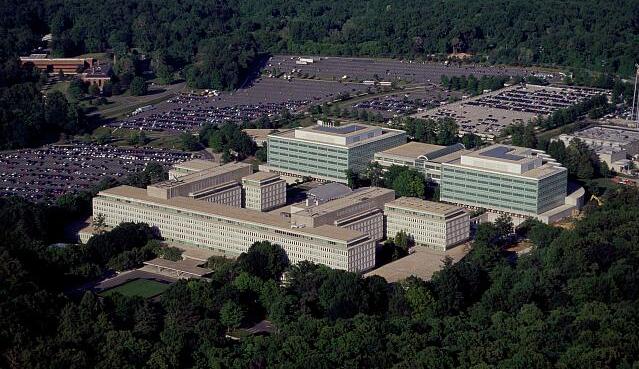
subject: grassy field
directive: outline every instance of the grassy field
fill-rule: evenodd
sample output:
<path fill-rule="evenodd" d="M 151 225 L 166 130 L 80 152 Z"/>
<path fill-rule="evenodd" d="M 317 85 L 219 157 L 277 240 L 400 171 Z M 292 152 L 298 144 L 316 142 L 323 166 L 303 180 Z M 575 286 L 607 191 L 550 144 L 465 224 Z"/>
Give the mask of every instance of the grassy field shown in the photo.
<path fill-rule="evenodd" d="M 115 293 L 119 293 L 125 296 L 137 296 L 145 298 L 148 298 L 156 296 L 164 292 L 170 286 L 167 284 L 151 280 L 143 279 L 134 279 L 136 280 L 129 281 L 121 285 L 99 293 L 100 296 L 109 296 Z"/>

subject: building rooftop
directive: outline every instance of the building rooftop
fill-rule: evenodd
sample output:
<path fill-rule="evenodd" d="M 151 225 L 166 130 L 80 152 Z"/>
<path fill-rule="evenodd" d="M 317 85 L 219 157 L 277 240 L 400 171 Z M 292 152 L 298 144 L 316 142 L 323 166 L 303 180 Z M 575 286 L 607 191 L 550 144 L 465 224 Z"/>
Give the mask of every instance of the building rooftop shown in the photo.
<path fill-rule="evenodd" d="M 445 155 L 435 157 L 435 158 L 430 159 L 428 160 L 435 163 L 439 163 L 439 164 L 452 162 L 460 159 L 462 155 L 465 155 L 473 151 L 469 150 L 458 150 L 460 151 L 455 151 Z"/>
<path fill-rule="evenodd" d="M 394 190 L 377 187 L 364 187 L 366 188 L 361 188 L 354 191 L 350 194 L 321 204 L 307 207 L 304 209 L 295 213 L 297 215 L 314 217 L 337 211 L 337 210 L 364 202 L 372 198 L 384 195 L 390 193 L 394 194 Z"/>
<path fill-rule="evenodd" d="M 271 172 L 256 172 L 252 174 L 244 177 L 241 179 L 243 180 L 259 182 L 265 181 L 281 177 L 279 175 L 279 174 Z"/>
<path fill-rule="evenodd" d="M 250 224 L 261 225 L 265 225 L 280 229 L 290 233 L 309 234 L 328 239 L 337 240 L 347 242 L 356 240 L 365 237 L 362 233 L 340 227 L 324 225 L 319 227 L 311 228 L 292 228 L 290 222 L 282 217 L 271 213 L 265 213 L 255 210 L 243 208 L 239 208 L 197 200 L 185 197 L 174 197 L 170 199 L 164 199 L 147 196 L 145 189 L 128 186 L 119 186 L 102 191 L 97 195 L 99 196 L 119 198 L 124 200 L 131 199 L 148 204 L 181 211 L 188 211 L 208 216 L 214 216 L 231 220 L 237 220 Z"/>
<path fill-rule="evenodd" d="M 245 163 L 231 163 L 223 165 L 209 168 L 184 175 L 177 178 L 157 183 L 148 187 L 163 188 L 171 188 L 183 185 L 187 183 L 195 182 L 208 177 L 213 177 L 228 172 L 252 165 Z"/>
<path fill-rule="evenodd" d="M 182 273 L 198 277 L 203 277 L 212 272 L 212 270 L 200 267 L 192 263 L 186 262 L 182 260 L 178 261 L 174 261 L 160 258 L 156 258 L 151 260 L 142 262 L 146 265 L 163 268 L 165 269 L 169 269 L 175 272 Z"/>
<path fill-rule="evenodd" d="M 350 123 L 343 125 L 336 126 L 328 125 L 323 125 L 319 124 L 302 128 L 298 130 L 305 131 L 313 131 L 320 132 L 327 135 L 338 136 L 351 136 L 358 135 L 365 132 L 379 130 L 379 127 L 366 125 L 357 123 Z"/>
<path fill-rule="evenodd" d="M 493 145 L 474 151 L 470 152 L 465 156 L 474 157 L 481 157 L 504 162 L 521 163 L 521 162 L 530 160 L 538 154 L 529 148 L 497 144 L 498 145 Z"/>
<path fill-rule="evenodd" d="M 327 144 L 350 148 L 380 139 L 398 135 L 406 135 L 405 131 L 361 124 L 357 123 L 352 123 L 341 126 L 316 125 L 284 131 L 277 133 L 270 134 L 269 137 L 275 137 L 299 140 L 319 144 Z"/>
<path fill-rule="evenodd" d="M 627 144 L 635 141 L 639 141 L 639 130 L 630 128 L 611 126 L 595 126 L 567 135 L 578 138 L 615 142 L 623 144 Z"/>
<path fill-rule="evenodd" d="M 496 144 L 479 150 L 465 153 L 459 159 L 451 161 L 446 164 L 455 165 L 497 173 L 507 174 L 536 179 L 540 179 L 559 172 L 567 170 L 542 151 L 527 148 L 498 144 Z"/>
<path fill-rule="evenodd" d="M 445 146 L 436 145 L 418 142 L 415 141 L 380 152 L 380 154 L 393 156 L 412 159 L 416 159 L 421 156 L 430 154 L 439 150 L 445 148 Z"/>
<path fill-rule="evenodd" d="M 523 176 L 536 179 L 540 179 L 546 177 L 550 175 L 564 171 L 567 171 L 567 169 L 558 165 L 554 164 L 547 163 L 539 167 L 538 167 L 524 173 L 523 172 Z"/>
<path fill-rule="evenodd" d="M 174 164 L 172 167 L 186 170 L 191 171 L 198 171 L 215 168 L 220 166 L 220 163 L 208 160 L 198 159 L 195 159 L 183 162 Z"/>
<path fill-rule="evenodd" d="M 21 59 L 46 59 L 48 56 L 48 54 L 44 53 L 34 53 L 25 57 L 21 57 Z"/>
<path fill-rule="evenodd" d="M 445 164 L 456 165 L 490 172 L 507 174 L 536 179 L 540 179 L 556 173 L 567 171 L 544 152 L 539 150 L 500 144 L 495 144 L 476 151 L 472 151 L 461 155 L 460 159 L 451 161 Z"/>
<path fill-rule="evenodd" d="M 27 56 L 20 57 L 20 60 L 24 61 L 37 60 L 44 60 L 53 62 L 58 63 L 62 63 L 66 62 L 73 63 L 82 63 L 87 61 L 87 59 L 83 58 L 54 58 L 50 57 L 46 54 L 29 54 L 31 55 Z"/>
<path fill-rule="evenodd" d="M 418 198 L 410 197 L 401 197 L 386 204 L 386 206 L 402 208 L 446 217 L 453 215 L 457 215 L 465 212 L 464 208 L 444 203 L 423 200 Z"/>
<path fill-rule="evenodd" d="M 308 197 L 312 197 L 324 202 L 351 194 L 354 191 L 347 186 L 343 184 L 335 182 L 331 182 L 312 189 L 307 191 L 306 193 Z"/>
<path fill-rule="evenodd" d="M 243 129 L 242 131 L 244 132 L 255 141 L 258 142 L 266 141 L 267 138 L 269 134 L 280 132 L 283 130 L 281 129 Z"/>

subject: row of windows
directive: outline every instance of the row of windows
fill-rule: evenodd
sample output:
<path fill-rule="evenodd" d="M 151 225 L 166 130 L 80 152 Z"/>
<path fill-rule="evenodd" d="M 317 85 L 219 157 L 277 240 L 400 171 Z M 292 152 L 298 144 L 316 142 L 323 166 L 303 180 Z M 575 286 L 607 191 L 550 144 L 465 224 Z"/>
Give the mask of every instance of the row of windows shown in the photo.
<path fill-rule="evenodd" d="M 448 192 L 449 191 L 460 193 L 465 193 L 475 197 L 490 199 L 498 201 L 502 200 L 505 201 L 529 204 L 536 204 L 537 197 L 531 194 L 525 194 L 517 193 L 501 190 L 498 188 L 488 188 L 471 184 L 463 184 L 457 183 L 453 184 L 447 183 L 442 187 L 442 191 Z M 523 199 L 528 199 L 532 201 L 519 201 Z"/>
<path fill-rule="evenodd" d="M 151 204 L 134 203 L 128 200 L 122 201 L 105 201 L 99 198 L 94 201 L 94 206 L 99 214 L 100 212 L 111 213 L 116 213 L 119 211 L 134 212 L 142 216 L 151 217 L 155 220 L 171 226 L 171 222 L 175 217 L 175 213 L 185 218 L 185 226 L 190 226 L 201 223 L 202 220 L 208 225 L 217 227 L 227 225 L 237 227 L 243 230 L 253 230 L 261 234 L 274 233 L 272 232 L 283 234 L 294 239 L 304 240 L 308 242 L 321 243 L 331 246 L 338 245 L 335 241 L 326 240 L 316 237 L 310 235 L 284 231 L 261 225 L 248 223 L 243 221 L 227 219 L 211 215 L 204 215 L 192 212 L 173 209 Z"/>
<path fill-rule="evenodd" d="M 470 186 L 470 184 L 478 183 L 484 186 L 479 187 L 480 188 L 484 189 L 491 188 L 505 188 L 520 191 L 535 193 L 537 192 L 537 186 L 532 186 L 522 187 L 514 185 L 510 185 L 505 183 L 488 181 L 476 180 L 469 180 L 469 178 L 461 176 L 454 176 L 446 175 L 444 179 L 448 185 L 453 184 Z"/>
<path fill-rule="evenodd" d="M 309 149 L 313 149 L 318 151 L 321 150 L 335 153 L 344 154 L 348 153 L 346 149 L 342 149 L 316 144 L 312 144 L 299 141 L 287 140 L 283 140 L 269 139 L 268 144 L 269 149 L 272 147 L 277 148 L 288 149 L 292 147 L 301 147 Z"/>
<path fill-rule="evenodd" d="M 525 185 L 535 185 L 536 181 L 532 180 L 527 180 L 514 178 L 510 176 L 488 173 L 479 171 L 459 169 L 460 168 L 443 167 L 443 174 L 447 177 L 453 173 L 460 174 L 462 178 L 468 179 L 470 177 L 477 177 L 491 179 L 494 183 L 494 181 L 505 182 L 510 182 Z"/>
<path fill-rule="evenodd" d="M 348 160 L 347 155 L 342 156 L 334 155 L 321 151 L 313 151 L 299 150 L 292 148 L 283 149 L 279 149 L 271 148 L 269 151 L 269 155 L 287 155 L 293 157 L 305 157 L 310 156 L 323 157 L 330 158 L 330 160 L 337 160 L 346 161 Z M 299 153 L 301 155 L 293 154 L 295 153 Z"/>
<path fill-rule="evenodd" d="M 347 260 L 351 259 L 352 253 L 330 247 L 318 247 L 286 238 L 242 230 L 233 227 L 192 226 L 189 220 L 176 218 L 169 223 L 162 221 L 155 222 L 153 217 L 142 216 L 138 210 L 113 212 L 103 211 L 102 207 L 96 206 L 96 214 L 106 214 L 107 223 L 114 226 L 124 221 L 142 221 L 158 227 L 165 238 L 172 240 L 215 248 L 238 254 L 247 250 L 249 245 L 256 241 L 267 240 L 282 245 L 292 262 L 307 260 L 328 265 L 335 268 L 348 269 Z M 362 246 L 367 247 L 374 251 L 374 244 L 370 242 L 352 250 L 359 253 Z M 360 268 L 351 270 L 356 271 L 363 270 L 371 268 L 364 262 L 360 262 Z M 186 228 L 189 232 L 183 232 Z"/>

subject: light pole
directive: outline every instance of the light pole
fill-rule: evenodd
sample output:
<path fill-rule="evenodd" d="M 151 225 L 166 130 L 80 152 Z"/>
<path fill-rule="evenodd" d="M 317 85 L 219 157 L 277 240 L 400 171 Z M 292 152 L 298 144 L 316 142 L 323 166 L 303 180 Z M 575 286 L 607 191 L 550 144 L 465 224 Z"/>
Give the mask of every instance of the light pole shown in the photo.
<path fill-rule="evenodd" d="M 631 115 L 630 119 L 631 121 L 636 119 L 637 123 L 636 124 L 636 128 L 639 128 L 639 106 L 637 106 L 637 84 L 639 76 L 639 64 L 635 64 L 636 70 L 635 76 L 635 80 L 633 96 Z M 637 109 L 637 112 L 635 112 L 635 109 Z"/>

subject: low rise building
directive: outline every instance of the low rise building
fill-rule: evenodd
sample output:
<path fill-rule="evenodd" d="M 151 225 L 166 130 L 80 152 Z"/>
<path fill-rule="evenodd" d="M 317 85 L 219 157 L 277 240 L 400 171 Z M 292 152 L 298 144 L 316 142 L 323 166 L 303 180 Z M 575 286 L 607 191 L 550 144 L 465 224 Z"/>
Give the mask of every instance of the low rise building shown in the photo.
<path fill-rule="evenodd" d="M 260 211 L 267 211 L 286 205 L 286 182 L 278 175 L 274 173 L 262 172 L 258 172 L 242 178 L 242 184 L 244 195 L 244 207 Z"/>
<path fill-rule="evenodd" d="M 380 152 L 374 154 L 374 161 L 386 168 L 394 165 L 408 167 L 423 173 L 426 179 L 439 183 L 441 176 L 441 169 L 442 163 L 447 163 L 459 159 L 463 154 L 468 152 L 462 144 L 456 144 L 448 146 L 435 145 L 418 142 L 411 142 Z"/>
<path fill-rule="evenodd" d="M 362 272 L 373 268 L 375 264 L 375 241 L 364 233 L 332 225 L 323 225 L 316 227 L 300 227 L 273 213 L 264 213 L 249 209 L 231 207 L 180 196 L 172 197 L 167 199 L 151 196 L 143 189 L 127 186 L 120 186 L 99 192 L 93 200 L 93 216 L 102 215 L 107 226 L 114 227 L 123 222 L 143 222 L 157 228 L 166 240 L 218 251 L 234 256 L 246 251 L 255 242 L 264 240 L 281 245 L 287 254 L 291 264 L 304 260 L 326 265 L 332 268 L 356 272 Z"/>
<path fill-rule="evenodd" d="M 603 125 L 588 128 L 569 134 L 563 134 L 559 135 L 558 139 L 568 146 L 573 139 L 578 139 L 585 143 L 594 150 L 605 149 L 616 151 L 625 151 L 628 155 L 633 156 L 639 154 L 639 130 L 630 128 L 614 126 Z"/>
<path fill-rule="evenodd" d="M 639 154 L 639 130 L 631 128 L 604 125 L 587 128 L 570 134 L 561 134 L 555 139 L 563 142 L 567 147 L 573 140 L 578 139 L 588 145 L 597 155 L 600 161 L 606 163 L 608 167 L 618 172 L 623 172 L 629 170 L 630 162 L 628 156 L 635 156 Z"/>
<path fill-rule="evenodd" d="M 620 173 L 624 172 L 628 170 L 630 166 L 630 160 L 627 159 L 628 156 L 626 151 L 624 149 L 604 148 L 598 148 L 593 151 L 597 154 L 599 159 L 602 163 L 606 163 L 607 166 L 615 171 Z"/>
<path fill-rule="evenodd" d="M 33 54 L 24 57 L 20 57 L 20 62 L 22 66 L 29 64 L 31 64 L 37 69 L 47 73 L 62 73 L 66 75 L 74 75 L 85 70 L 85 69 L 93 66 L 94 59 L 90 58 L 51 58 L 46 54 Z"/>
<path fill-rule="evenodd" d="M 226 183 L 234 181 L 239 183 L 243 177 L 253 173 L 252 165 L 244 163 L 231 163 L 207 169 L 201 170 L 162 182 L 148 186 L 147 191 L 149 196 L 165 199 L 180 196 L 193 196 L 193 194 Z"/>
<path fill-rule="evenodd" d="M 347 183 L 347 171 L 362 172 L 373 158 L 374 153 L 404 144 L 407 138 L 405 131 L 372 126 L 356 123 L 339 126 L 321 124 L 268 135 L 268 164 L 261 167 L 266 170 L 294 177 L 310 177 L 321 181 Z"/>
<path fill-rule="evenodd" d="M 105 85 L 111 81 L 112 70 L 110 65 L 105 64 L 100 65 L 98 61 L 97 64 L 87 69 L 82 73 L 79 76 L 81 80 L 90 85 L 94 85 L 98 87 L 101 92 Z"/>
<path fill-rule="evenodd" d="M 470 214 L 463 208 L 447 204 L 422 200 L 417 198 L 402 197 L 385 204 L 385 210 L 387 229 L 387 234 L 389 238 L 395 237 L 402 230 L 414 239 L 416 245 L 429 247 L 444 251 L 469 239 L 470 235 Z"/>
<path fill-rule="evenodd" d="M 442 175 L 440 191 L 440 200 L 474 208 L 483 208 L 496 212 L 502 212 L 521 217 L 532 217 L 554 221 L 570 213 L 573 206 L 566 204 L 567 186 L 567 170 L 542 151 L 498 144 L 462 155 L 460 159 L 450 163 L 442 163 Z"/>

